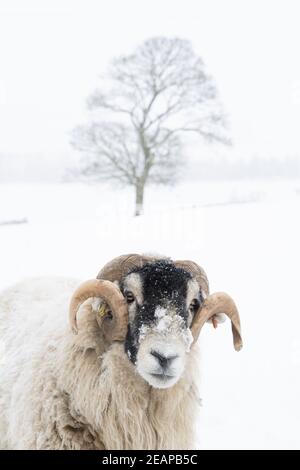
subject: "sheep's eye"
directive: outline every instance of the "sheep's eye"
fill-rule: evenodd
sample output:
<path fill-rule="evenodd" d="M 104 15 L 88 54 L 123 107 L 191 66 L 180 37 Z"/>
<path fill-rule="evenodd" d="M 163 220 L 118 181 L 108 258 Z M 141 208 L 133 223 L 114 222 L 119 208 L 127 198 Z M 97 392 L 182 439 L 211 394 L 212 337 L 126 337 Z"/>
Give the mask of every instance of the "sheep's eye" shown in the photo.
<path fill-rule="evenodd" d="M 131 291 L 127 291 L 125 294 L 125 296 L 127 303 L 132 303 L 135 299 L 133 293 Z"/>
<path fill-rule="evenodd" d="M 189 307 L 189 310 L 193 313 L 195 313 L 198 309 L 200 305 L 199 301 L 197 299 L 193 299 Z"/>
<path fill-rule="evenodd" d="M 105 315 L 107 319 L 111 320 L 113 317 L 112 311 L 110 310 L 109 309 L 106 313 L 106 315 Z"/>

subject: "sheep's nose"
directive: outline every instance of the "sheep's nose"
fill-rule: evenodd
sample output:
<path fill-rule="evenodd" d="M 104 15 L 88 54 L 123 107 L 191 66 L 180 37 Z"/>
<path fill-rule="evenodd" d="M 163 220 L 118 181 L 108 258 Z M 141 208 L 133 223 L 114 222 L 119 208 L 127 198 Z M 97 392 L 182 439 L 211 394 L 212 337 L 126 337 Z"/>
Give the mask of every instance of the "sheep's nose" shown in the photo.
<path fill-rule="evenodd" d="M 172 363 L 172 361 L 178 357 L 178 355 L 168 356 L 167 357 L 163 355 L 157 351 L 151 350 L 151 355 L 153 355 L 157 360 L 162 368 L 165 369 Z"/>

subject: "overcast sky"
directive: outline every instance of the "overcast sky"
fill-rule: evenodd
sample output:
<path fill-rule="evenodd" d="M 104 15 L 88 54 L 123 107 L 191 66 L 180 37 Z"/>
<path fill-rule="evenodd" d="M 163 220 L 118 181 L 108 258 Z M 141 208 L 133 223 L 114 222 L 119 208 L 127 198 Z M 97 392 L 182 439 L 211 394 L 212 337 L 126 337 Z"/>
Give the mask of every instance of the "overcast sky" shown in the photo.
<path fill-rule="evenodd" d="M 112 57 L 129 52 L 146 38 L 157 35 L 176 36 L 190 39 L 216 81 L 226 110 L 230 116 L 236 154 L 243 156 L 275 156 L 300 155 L 300 51 L 300 2 L 287 0 L 218 0 L 94 0 L 0 0 L 0 153 L 49 154 L 58 159 L 65 153 L 70 152 L 68 132 L 85 119 L 85 100 L 97 83 L 97 76 L 105 70 L 105 66 Z"/>

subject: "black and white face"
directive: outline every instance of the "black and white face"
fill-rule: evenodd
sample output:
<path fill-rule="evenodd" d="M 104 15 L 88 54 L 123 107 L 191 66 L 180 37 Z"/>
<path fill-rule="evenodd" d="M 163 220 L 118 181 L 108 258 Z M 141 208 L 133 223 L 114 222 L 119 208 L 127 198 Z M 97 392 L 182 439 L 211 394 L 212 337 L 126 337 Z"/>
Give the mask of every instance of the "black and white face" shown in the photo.
<path fill-rule="evenodd" d="M 128 303 L 129 323 L 125 346 L 126 353 L 131 361 L 136 367 L 139 374 L 152 386 L 156 388 L 168 388 L 175 384 L 181 377 L 185 368 L 186 358 L 193 340 L 190 328 L 193 318 L 203 299 L 198 283 L 189 273 L 175 266 L 171 261 L 161 260 L 154 263 L 150 263 L 128 274 L 122 282 L 121 289 Z"/>

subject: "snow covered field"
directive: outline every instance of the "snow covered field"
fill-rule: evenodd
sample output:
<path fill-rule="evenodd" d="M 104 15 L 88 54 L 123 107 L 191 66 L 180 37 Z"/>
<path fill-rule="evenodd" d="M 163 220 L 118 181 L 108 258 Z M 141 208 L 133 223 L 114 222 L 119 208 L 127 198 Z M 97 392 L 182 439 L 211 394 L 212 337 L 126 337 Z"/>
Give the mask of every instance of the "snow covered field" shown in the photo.
<path fill-rule="evenodd" d="M 202 361 L 202 416 L 199 426 L 202 449 L 229 449 L 300 448 L 300 314 L 298 296 L 299 291 L 300 241 L 300 182 L 255 182 L 242 181 L 231 183 L 185 183 L 173 188 L 150 188 L 146 194 L 145 216 L 133 218 L 133 196 L 128 191 L 104 186 L 86 186 L 82 184 L 40 185 L 0 184 L 0 221 L 27 218 L 28 223 L 17 225 L 0 225 L 0 289 L 25 277 L 50 274 L 76 277 L 83 279 L 95 276 L 100 266 L 116 255 L 128 252 L 158 252 L 177 258 L 189 258 L 199 262 L 207 271 L 212 291 L 224 290 L 231 294 L 239 307 L 243 327 L 244 349 L 238 355 L 233 349 L 229 322 L 214 332 L 208 325 L 201 335 Z"/>

